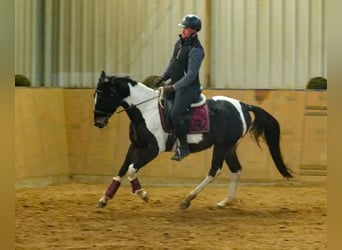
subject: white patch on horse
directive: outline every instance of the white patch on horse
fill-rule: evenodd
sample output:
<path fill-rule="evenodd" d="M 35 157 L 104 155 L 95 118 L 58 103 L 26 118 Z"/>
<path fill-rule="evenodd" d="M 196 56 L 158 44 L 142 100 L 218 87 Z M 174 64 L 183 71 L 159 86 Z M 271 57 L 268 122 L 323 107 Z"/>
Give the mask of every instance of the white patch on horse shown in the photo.
<path fill-rule="evenodd" d="M 159 92 L 154 90 L 147 87 L 141 83 L 139 83 L 133 86 L 129 83 L 129 85 L 130 95 L 124 99 L 127 103 L 135 105 L 139 104 L 139 108 L 144 106 L 146 105 L 150 106 L 150 102 L 146 100 L 148 100 L 151 99 L 151 93 L 153 99 L 154 96 L 157 97 L 159 96 Z"/>
<path fill-rule="evenodd" d="M 155 137 L 158 143 L 159 153 L 165 151 L 165 146 L 168 135 L 163 129 L 160 118 L 159 111 L 157 107 L 158 103 L 158 98 L 151 99 L 151 92 L 153 97 L 153 93 L 157 97 L 159 96 L 159 92 L 151 89 L 140 83 L 136 84 L 138 85 L 133 86 L 129 83 L 130 91 L 130 95 L 124 100 L 129 104 L 134 105 L 138 105 L 137 107 L 141 112 L 145 120 L 148 129 Z M 197 144 L 203 140 L 203 134 L 191 134 L 187 136 L 188 143 L 192 143 Z"/>
<path fill-rule="evenodd" d="M 233 98 L 228 97 L 224 96 L 215 96 L 211 98 L 216 101 L 219 100 L 223 100 L 228 102 L 234 105 L 234 106 L 238 111 L 239 112 L 243 127 L 243 131 L 242 135 L 244 135 L 247 131 L 247 126 L 243 111 L 241 106 L 240 101 Z"/>
<path fill-rule="evenodd" d="M 188 133 L 187 138 L 188 143 L 190 143 L 197 144 L 203 140 L 203 134 L 189 134 Z"/>
<path fill-rule="evenodd" d="M 165 151 L 165 146 L 168 134 L 163 131 L 158 108 L 158 100 L 159 92 L 152 89 L 148 88 L 141 83 L 136 84 L 138 85 L 133 86 L 129 83 L 130 91 L 130 96 L 124 99 L 128 104 L 138 105 L 137 107 L 141 112 L 146 123 L 148 129 L 155 137 L 158 143 L 159 153 Z M 151 92 L 153 97 L 157 97 L 155 99 L 151 99 Z M 133 102 L 134 99 L 134 104 Z"/>
<path fill-rule="evenodd" d="M 96 106 L 97 100 L 97 93 L 95 93 L 94 98 L 94 103 Z"/>

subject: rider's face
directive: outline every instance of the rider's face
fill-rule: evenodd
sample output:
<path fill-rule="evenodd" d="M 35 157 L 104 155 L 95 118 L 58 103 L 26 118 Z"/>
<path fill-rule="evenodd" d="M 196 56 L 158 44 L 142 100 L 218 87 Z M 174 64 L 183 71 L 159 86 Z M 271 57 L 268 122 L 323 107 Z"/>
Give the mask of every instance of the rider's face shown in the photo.
<path fill-rule="evenodd" d="M 184 40 L 185 39 L 189 38 L 197 31 L 191 28 L 186 27 L 182 28 L 182 30 L 181 36 Z"/>

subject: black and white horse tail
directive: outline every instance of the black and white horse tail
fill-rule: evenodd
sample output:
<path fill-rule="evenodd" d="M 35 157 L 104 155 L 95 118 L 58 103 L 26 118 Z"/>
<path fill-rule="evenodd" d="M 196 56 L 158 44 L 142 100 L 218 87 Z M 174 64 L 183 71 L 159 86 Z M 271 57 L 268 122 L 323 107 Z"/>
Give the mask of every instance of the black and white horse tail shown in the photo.
<path fill-rule="evenodd" d="M 255 117 L 251 125 L 250 132 L 259 146 L 260 146 L 259 141 L 260 135 L 265 139 L 271 155 L 274 162 L 278 170 L 283 177 L 289 178 L 293 177 L 290 171 L 291 171 L 284 163 L 280 148 L 280 127 L 279 123 L 273 116 L 263 109 L 259 107 L 252 105 L 248 105 L 248 111 L 253 112 Z"/>

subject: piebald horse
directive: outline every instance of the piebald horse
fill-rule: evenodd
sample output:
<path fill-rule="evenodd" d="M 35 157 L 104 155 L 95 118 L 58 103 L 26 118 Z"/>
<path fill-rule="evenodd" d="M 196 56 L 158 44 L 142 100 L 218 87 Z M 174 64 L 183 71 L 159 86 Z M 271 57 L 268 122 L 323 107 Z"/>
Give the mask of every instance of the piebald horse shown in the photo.
<path fill-rule="evenodd" d="M 105 207 L 109 200 L 113 198 L 120 186 L 122 179 L 126 174 L 132 186 L 132 192 L 147 202 L 149 197 L 147 192 L 142 187 L 138 178 L 138 171 L 161 153 L 169 150 L 167 143 L 170 133 L 164 130 L 159 110 L 160 96 L 161 91 L 150 88 L 139 82 L 133 80 L 128 77 L 109 76 L 102 70 L 94 95 L 95 100 L 94 111 L 94 125 L 99 128 L 104 128 L 108 123 L 109 119 L 117 110 L 121 106 L 130 119 L 130 137 L 131 143 L 123 163 L 117 174 L 113 179 L 98 202 L 98 207 Z M 215 205 L 222 208 L 234 201 L 241 168 L 236 152 L 238 144 L 245 134 L 249 131 L 259 145 L 260 136 L 265 139 L 274 163 L 281 175 L 286 178 L 292 178 L 291 170 L 284 164 L 280 147 L 280 129 L 279 122 L 270 114 L 263 109 L 226 96 L 215 96 L 205 101 L 209 111 L 210 129 L 206 132 L 188 134 L 188 142 L 191 154 L 213 147 L 213 152 L 210 169 L 204 180 L 184 198 L 180 205 L 182 209 L 188 208 L 195 197 L 220 174 L 224 161 L 228 166 L 231 172 L 230 185 L 226 196 Z M 251 111 L 255 115 L 253 120 L 250 115 Z"/>

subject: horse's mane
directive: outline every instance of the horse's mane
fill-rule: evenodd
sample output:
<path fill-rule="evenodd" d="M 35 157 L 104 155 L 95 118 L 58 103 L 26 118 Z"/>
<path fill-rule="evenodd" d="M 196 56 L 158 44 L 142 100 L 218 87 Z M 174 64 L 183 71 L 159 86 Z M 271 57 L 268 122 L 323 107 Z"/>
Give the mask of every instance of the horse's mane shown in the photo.
<path fill-rule="evenodd" d="M 126 82 L 130 82 L 133 86 L 137 84 L 138 82 L 132 79 L 129 75 L 121 76 L 114 75 L 113 75 L 106 76 L 112 80 L 122 80 Z"/>
<path fill-rule="evenodd" d="M 137 85 L 139 85 L 141 88 L 141 90 L 145 89 L 148 92 L 153 92 L 157 91 L 155 89 L 144 82 L 139 82 L 135 80 L 134 80 L 128 75 L 121 76 L 119 75 L 107 75 L 111 82 L 121 81 L 125 82 L 129 82 L 133 87 Z"/>

